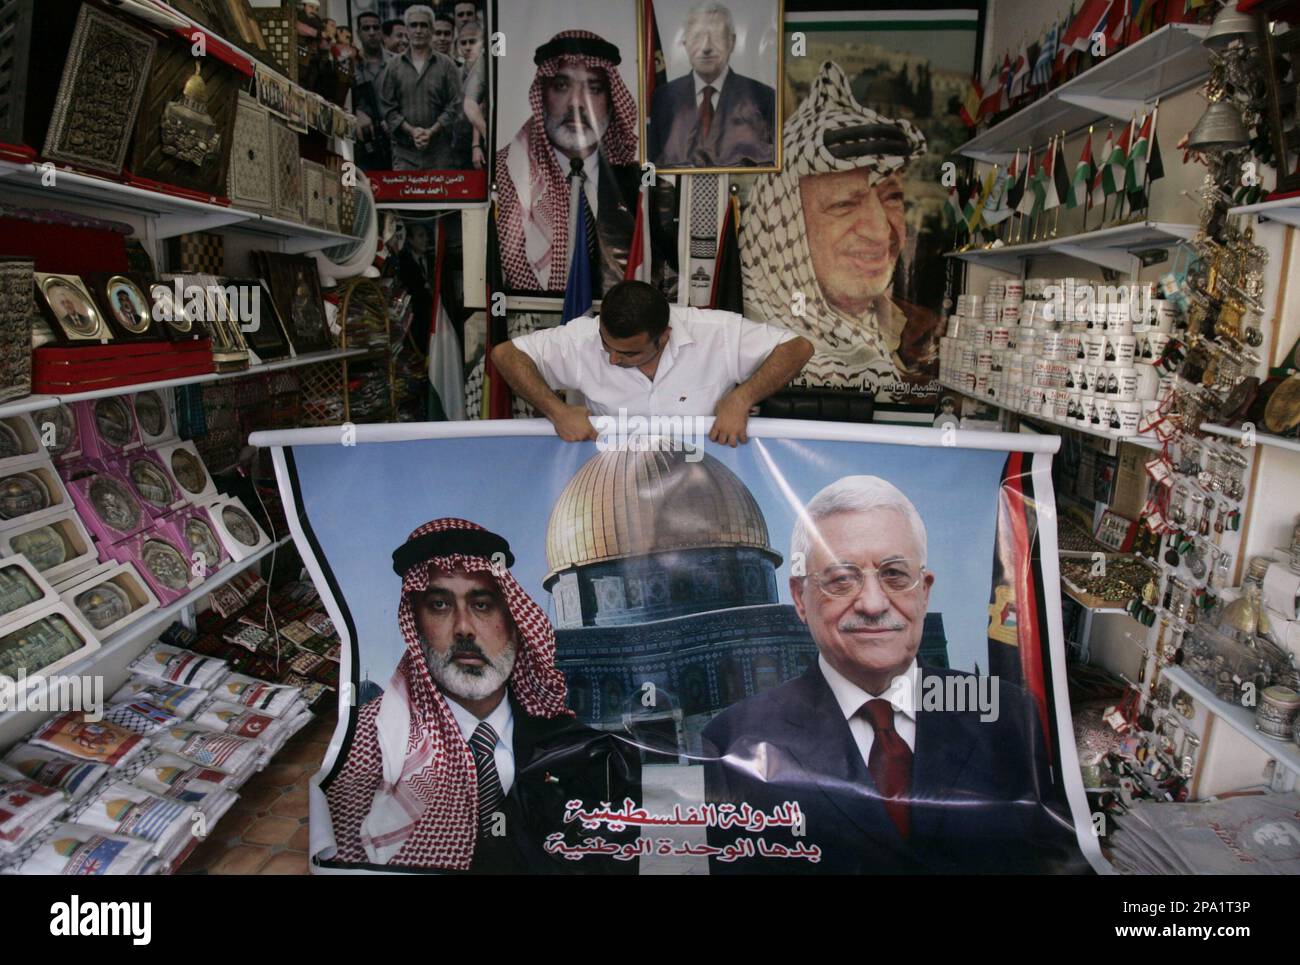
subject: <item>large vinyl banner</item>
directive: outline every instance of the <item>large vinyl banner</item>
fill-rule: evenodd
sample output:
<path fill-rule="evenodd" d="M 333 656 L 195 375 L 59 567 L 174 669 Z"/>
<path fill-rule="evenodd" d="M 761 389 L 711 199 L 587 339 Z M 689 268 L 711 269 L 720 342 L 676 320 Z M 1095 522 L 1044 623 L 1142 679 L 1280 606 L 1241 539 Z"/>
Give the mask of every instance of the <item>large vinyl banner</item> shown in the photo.
<path fill-rule="evenodd" d="M 1057 440 L 958 431 L 754 420 L 748 445 L 721 448 L 683 427 L 608 426 L 599 443 L 563 444 L 544 421 L 361 427 L 257 434 L 255 444 L 272 446 L 294 534 L 344 641 L 341 722 L 312 793 L 312 853 L 320 869 L 585 874 L 1071 872 L 1103 867 L 1080 782 L 1065 689 L 1050 459 Z"/>

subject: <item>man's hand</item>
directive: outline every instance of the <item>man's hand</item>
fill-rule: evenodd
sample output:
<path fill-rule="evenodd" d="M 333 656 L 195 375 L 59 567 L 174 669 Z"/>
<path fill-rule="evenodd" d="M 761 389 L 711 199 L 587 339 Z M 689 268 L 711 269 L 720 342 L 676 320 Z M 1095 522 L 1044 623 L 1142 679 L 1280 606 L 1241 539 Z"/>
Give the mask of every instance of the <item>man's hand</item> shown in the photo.
<path fill-rule="evenodd" d="M 715 442 L 735 447 L 740 443 L 747 443 L 747 424 L 749 416 L 750 406 L 749 400 L 735 389 L 720 400 L 715 411 L 715 419 L 709 435 L 710 439 Z"/>
<path fill-rule="evenodd" d="M 590 413 L 584 406 L 565 405 L 550 418 L 558 434 L 565 442 L 595 441 L 599 435 L 590 420 Z"/>
<path fill-rule="evenodd" d="M 428 147 L 433 131 L 429 128 L 417 128 L 413 128 L 412 137 L 415 148 L 422 150 Z"/>
<path fill-rule="evenodd" d="M 361 139 L 366 140 L 370 140 L 373 135 L 373 131 L 372 120 L 365 111 L 358 109 L 355 114 L 358 126 L 358 133 Z"/>

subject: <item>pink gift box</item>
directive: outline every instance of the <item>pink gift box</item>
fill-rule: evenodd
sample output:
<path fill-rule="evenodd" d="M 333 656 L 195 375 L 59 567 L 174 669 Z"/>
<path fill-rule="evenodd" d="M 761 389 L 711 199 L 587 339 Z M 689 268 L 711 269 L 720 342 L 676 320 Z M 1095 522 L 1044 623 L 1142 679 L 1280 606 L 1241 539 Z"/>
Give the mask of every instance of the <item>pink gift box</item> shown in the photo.
<path fill-rule="evenodd" d="M 130 484 L 118 474 L 107 469 L 68 480 L 66 484 L 82 521 L 101 544 L 113 544 L 145 531 L 151 524 L 152 518 L 135 494 Z"/>
<path fill-rule="evenodd" d="M 154 592 L 163 607 L 187 595 L 203 581 L 203 576 L 193 572 L 190 556 L 169 528 L 165 526 L 143 532 L 112 545 L 113 557 L 122 562 L 132 562 Z"/>
<path fill-rule="evenodd" d="M 159 522 L 156 527 L 161 530 L 165 524 L 179 545 L 188 546 L 191 569 L 197 564 L 196 554 L 203 552 L 205 564 L 205 577 L 209 577 L 231 561 L 230 555 L 224 548 L 219 530 L 204 507 L 196 506 L 184 506 Z"/>

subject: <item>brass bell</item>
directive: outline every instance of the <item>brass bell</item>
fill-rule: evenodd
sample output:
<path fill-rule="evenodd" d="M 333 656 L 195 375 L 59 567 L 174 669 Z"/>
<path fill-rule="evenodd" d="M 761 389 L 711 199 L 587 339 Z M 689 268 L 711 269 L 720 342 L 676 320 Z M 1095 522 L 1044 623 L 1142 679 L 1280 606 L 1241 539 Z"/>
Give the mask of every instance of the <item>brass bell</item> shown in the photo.
<path fill-rule="evenodd" d="M 1203 45 L 1217 52 L 1221 52 L 1236 40 L 1241 40 L 1246 47 L 1254 47 L 1258 45 L 1257 23 L 1253 15 L 1239 11 L 1235 2 L 1226 3 L 1215 17 L 1206 36 L 1203 40 Z"/>
<path fill-rule="evenodd" d="M 1209 104 L 1206 110 L 1189 135 L 1187 145 L 1189 151 L 1204 153 L 1214 153 L 1241 149 L 1247 145 L 1249 138 L 1239 112 L 1233 105 L 1225 101 L 1216 101 Z"/>

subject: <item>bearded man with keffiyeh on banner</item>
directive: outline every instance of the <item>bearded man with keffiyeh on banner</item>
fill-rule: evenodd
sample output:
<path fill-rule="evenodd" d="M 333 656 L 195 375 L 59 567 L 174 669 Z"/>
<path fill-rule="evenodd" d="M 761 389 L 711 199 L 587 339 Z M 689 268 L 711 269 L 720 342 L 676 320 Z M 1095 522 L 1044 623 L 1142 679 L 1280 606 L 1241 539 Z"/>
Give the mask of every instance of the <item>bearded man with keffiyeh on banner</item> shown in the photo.
<path fill-rule="evenodd" d="M 506 286 L 515 291 L 564 292 L 568 276 L 571 224 L 570 177 L 581 178 L 591 216 L 591 256 L 596 296 L 622 279 L 635 226 L 641 174 L 638 164 L 637 106 L 616 68 L 623 61 L 618 47 L 588 30 L 563 30 L 535 51 L 536 74 L 527 94 L 532 114 L 496 157 L 500 249 Z"/>
<path fill-rule="evenodd" d="M 578 845 L 584 835 L 576 823 L 563 821 L 567 803 L 579 799 L 587 806 L 640 799 L 640 764 L 635 750 L 616 737 L 579 725 L 566 705 L 567 684 L 555 665 L 555 632 L 548 618 L 509 572 L 515 560 L 506 539 L 466 520 L 446 517 L 419 526 L 393 554 L 393 568 L 403 582 L 397 622 L 407 647 L 385 692 L 360 706 L 342 768 L 323 787 L 328 801 L 338 862 L 481 873 L 636 873 L 638 863 L 589 854 L 580 863 L 562 858 L 554 842 Z M 622 844 L 637 838 L 636 828 L 620 834 L 602 832 L 607 843 Z"/>
<path fill-rule="evenodd" d="M 934 385 L 933 361 L 941 320 L 931 311 L 890 297 L 895 270 L 908 238 L 902 173 L 906 164 L 924 155 L 926 143 L 923 133 L 906 119 L 891 119 L 857 103 L 841 67 L 828 61 L 821 68 L 807 97 L 785 123 L 783 171 L 757 177 L 742 218 L 741 251 L 747 313 L 810 338 L 816 350 L 800 381 L 808 385 L 865 390 L 881 401 L 917 402 L 920 388 Z"/>

